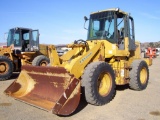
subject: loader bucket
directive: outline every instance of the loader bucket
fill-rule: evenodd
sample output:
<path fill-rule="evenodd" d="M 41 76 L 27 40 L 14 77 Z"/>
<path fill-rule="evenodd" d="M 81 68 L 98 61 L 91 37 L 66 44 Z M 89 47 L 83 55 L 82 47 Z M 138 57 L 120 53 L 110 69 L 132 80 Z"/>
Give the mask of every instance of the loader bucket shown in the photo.
<path fill-rule="evenodd" d="M 63 67 L 53 67 L 33 66 L 22 66 L 22 70 L 19 76 L 4 92 L 8 95 L 14 97 L 14 98 L 40 108 L 44 109 L 48 111 L 52 111 L 52 113 L 60 115 L 68 115 L 75 111 L 79 103 L 80 99 L 80 83 L 79 79 L 77 79 L 72 75 L 67 72 Z"/>

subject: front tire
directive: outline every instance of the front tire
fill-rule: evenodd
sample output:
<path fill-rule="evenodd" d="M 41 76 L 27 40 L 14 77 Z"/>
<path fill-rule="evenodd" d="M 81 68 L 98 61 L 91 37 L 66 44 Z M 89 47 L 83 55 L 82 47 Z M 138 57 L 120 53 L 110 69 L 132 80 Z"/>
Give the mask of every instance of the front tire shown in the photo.
<path fill-rule="evenodd" d="M 148 85 L 149 75 L 149 71 L 147 63 L 143 60 L 137 60 L 133 61 L 133 62 L 131 66 L 132 68 L 130 72 L 130 80 L 129 85 L 131 89 L 136 90 L 140 90 L 138 91 L 146 89 L 147 85 Z"/>
<path fill-rule="evenodd" d="M 102 62 L 94 62 L 90 64 L 86 67 L 86 68 L 83 75 L 82 76 L 82 87 L 84 87 L 84 91 L 85 97 L 87 102 L 94 105 L 103 105 L 111 101 L 113 98 L 115 94 L 115 77 L 114 72 L 112 68 L 108 63 Z"/>
<path fill-rule="evenodd" d="M 10 78 L 13 73 L 13 63 L 8 57 L 4 56 L 0 56 L 0 81 L 5 80 Z"/>
<path fill-rule="evenodd" d="M 43 55 L 38 55 L 40 56 L 35 57 L 32 62 L 32 65 L 35 66 L 47 66 L 48 65 L 50 61 L 48 57 L 47 59 L 47 57 Z"/>

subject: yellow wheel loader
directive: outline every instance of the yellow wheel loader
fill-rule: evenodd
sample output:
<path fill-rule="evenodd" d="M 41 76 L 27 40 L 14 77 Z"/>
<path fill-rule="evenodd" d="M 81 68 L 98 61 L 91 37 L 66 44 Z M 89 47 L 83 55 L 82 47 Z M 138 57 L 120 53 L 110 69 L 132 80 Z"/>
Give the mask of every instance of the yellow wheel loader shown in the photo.
<path fill-rule="evenodd" d="M 39 45 L 39 32 L 38 30 L 34 30 L 27 28 L 16 27 L 9 30 L 8 36 L 7 39 L 7 46 L 5 46 L 2 48 L 0 48 L 0 80 L 2 80 L 9 79 L 11 76 L 13 72 L 20 71 L 22 65 L 27 65 L 42 66 L 46 66 L 49 62 L 47 46 L 45 45 Z"/>
<path fill-rule="evenodd" d="M 50 66 L 45 67 L 41 66 L 22 66 L 22 70 L 18 78 L 5 90 L 5 94 L 13 97 L 19 100 L 49 111 L 52 111 L 52 113 L 60 115 L 68 115 L 74 112 L 79 104 L 81 93 L 85 95 L 85 98 L 88 103 L 99 106 L 107 103 L 111 101 L 115 95 L 116 85 L 122 85 L 129 84 L 130 88 L 138 91 L 146 89 L 148 83 L 149 77 L 149 72 L 148 65 L 152 65 L 152 61 L 148 59 L 141 59 L 140 54 L 140 43 L 135 41 L 134 24 L 134 20 L 129 14 L 118 9 L 110 9 L 91 13 L 90 18 L 85 17 L 85 21 L 89 20 L 88 35 L 88 39 L 86 41 L 82 40 L 78 40 L 71 44 L 66 45 L 72 50 L 59 57 L 56 50 L 56 46 L 50 45 L 48 51 L 49 49 Z M 84 92 L 81 90 L 84 89 Z"/>

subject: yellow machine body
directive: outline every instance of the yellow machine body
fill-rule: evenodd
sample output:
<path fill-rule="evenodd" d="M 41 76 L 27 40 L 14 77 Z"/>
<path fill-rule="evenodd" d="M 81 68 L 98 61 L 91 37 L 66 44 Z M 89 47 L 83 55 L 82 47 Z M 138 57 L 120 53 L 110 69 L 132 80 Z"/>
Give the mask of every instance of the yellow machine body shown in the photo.
<path fill-rule="evenodd" d="M 72 49 L 65 54 L 59 57 L 56 48 L 56 47 L 52 45 L 48 47 L 50 62 L 50 66 L 46 67 L 36 66 L 24 66 L 19 76 L 5 91 L 6 94 L 20 100 L 47 110 L 60 115 L 68 115 L 72 113 L 77 107 L 79 103 L 81 91 L 81 85 L 82 87 L 81 79 L 85 78 L 87 75 L 91 75 L 92 71 L 97 69 L 92 69 L 97 67 L 92 67 L 91 63 L 95 63 L 95 65 L 103 64 L 107 63 L 113 69 L 114 73 L 108 73 L 101 68 L 102 72 L 97 79 L 102 79 L 102 83 L 101 80 L 94 84 L 100 83 L 99 92 L 100 97 L 106 96 L 107 92 L 105 90 L 111 91 L 110 85 L 114 85 L 114 82 L 115 81 L 115 85 L 124 85 L 130 83 L 130 71 L 132 68 L 132 63 L 136 60 L 141 60 L 140 42 L 134 42 L 135 46 L 130 47 L 135 47 L 132 51 L 129 47 L 130 42 L 129 37 L 125 36 L 124 38 L 124 50 L 119 49 L 118 42 L 111 42 L 108 40 L 101 39 L 82 41 L 84 40 L 80 40 L 72 44 L 68 44 L 67 47 Z M 146 83 L 147 77 L 147 68 L 143 67 L 140 71 L 140 79 L 142 83 Z M 91 14 L 98 14 L 102 12 L 111 11 L 116 12 L 115 8 L 103 11 L 94 13 Z M 126 13 L 119 10 L 120 14 L 126 15 Z M 115 80 L 113 81 L 108 81 L 105 79 L 111 79 Z M 146 63 L 151 66 L 151 61 Z M 92 70 L 87 71 L 88 67 Z M 115 74 L 112 78 L 111 74 Z M 93 35 L 90 32 L 89 35 Z M 96 103 L 90 103 L 95 105 Z M 95 72 L 93 75 L 98 73 Z M 109 87 L 106 85 L 109 84 Z M 148 61 L 147 59 L 144 61 Z M 94 89 L 97 90 L 97 88 Z"/>

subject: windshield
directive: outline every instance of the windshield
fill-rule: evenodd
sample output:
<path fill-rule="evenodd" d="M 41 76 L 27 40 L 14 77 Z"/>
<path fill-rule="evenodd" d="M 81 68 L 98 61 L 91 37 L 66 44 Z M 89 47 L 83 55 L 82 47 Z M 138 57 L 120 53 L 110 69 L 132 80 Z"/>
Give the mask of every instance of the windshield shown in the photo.
<path fill-rule="evenodd" d="M 11 46 L 9 45 L 14 44 L 14 46 L 21 46 L 20 39 L 20 34 L 19 30 L 18 30 L 13 29 L 9 30 L 7 41 L 7 46 Z"/>
<path fill-rule="evenodd" d="M 94 14 L 93 13 L 90 17 L 89 29 L 88 34 L 88 40 L 96 40 L 98 39 L 109 40 L 113 41 L 114 37 L 114 12 L 108 11 L 107 12 L 103 12 Z"/>

